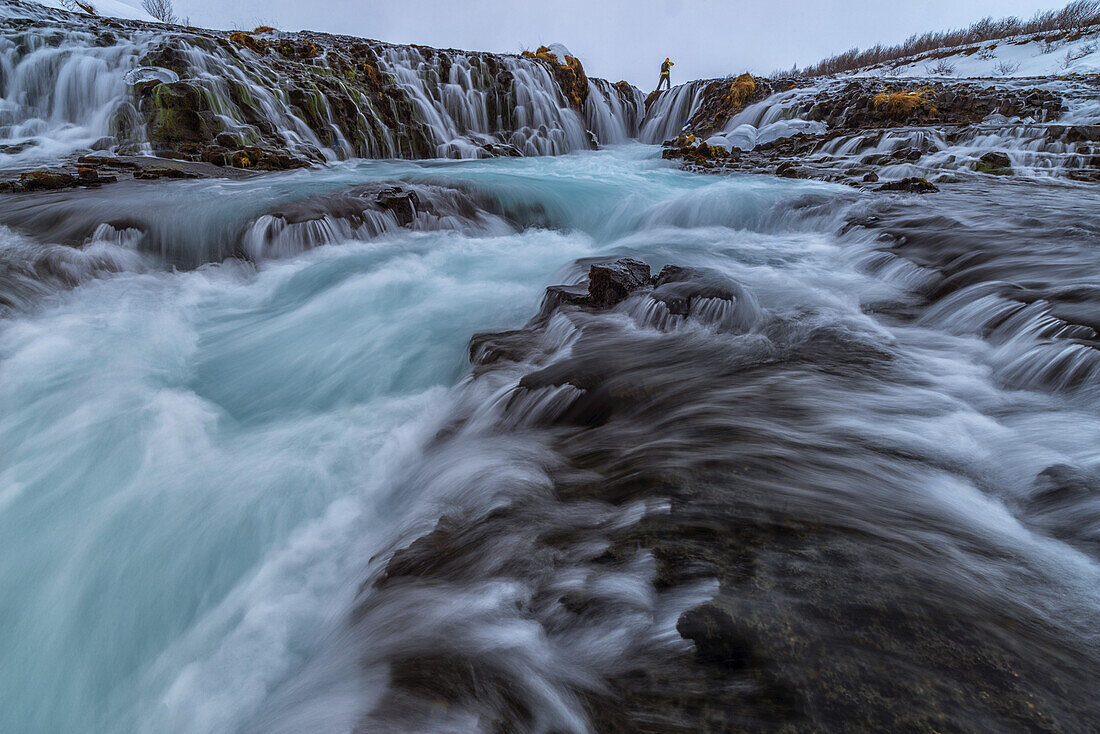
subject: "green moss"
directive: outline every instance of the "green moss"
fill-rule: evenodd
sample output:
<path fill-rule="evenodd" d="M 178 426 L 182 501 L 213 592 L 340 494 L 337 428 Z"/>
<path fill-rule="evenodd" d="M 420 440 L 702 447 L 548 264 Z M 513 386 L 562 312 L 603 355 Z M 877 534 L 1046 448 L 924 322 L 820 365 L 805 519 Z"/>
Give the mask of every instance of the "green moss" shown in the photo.
<path fill-rule="evenodd" d="M 984 161 L 977 161 L 974 166 L 975 171 L 983 174 L 1001 176 L 1010 176 L 1014 175 L 1014 170 L 1010 167 L 999 167 Z"/>

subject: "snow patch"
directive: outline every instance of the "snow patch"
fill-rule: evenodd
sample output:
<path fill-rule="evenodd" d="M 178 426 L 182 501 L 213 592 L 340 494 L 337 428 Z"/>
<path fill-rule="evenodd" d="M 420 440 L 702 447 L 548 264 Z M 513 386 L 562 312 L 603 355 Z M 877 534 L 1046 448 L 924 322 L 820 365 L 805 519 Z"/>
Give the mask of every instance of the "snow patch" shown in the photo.
<path fill-rule="evenodd" d="M 556 56 L 559 62 L 564 64 L 567 56 L 575 56 L 567 47 L 559 43 L 548 44 L 549 52 Z"/>

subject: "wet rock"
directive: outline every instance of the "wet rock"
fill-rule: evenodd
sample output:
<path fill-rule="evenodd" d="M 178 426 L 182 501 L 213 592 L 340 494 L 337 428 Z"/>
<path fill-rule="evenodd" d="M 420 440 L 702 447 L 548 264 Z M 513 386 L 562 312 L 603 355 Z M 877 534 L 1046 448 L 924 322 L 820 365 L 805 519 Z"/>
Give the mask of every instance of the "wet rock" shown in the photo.
<path fill-rule="evenodd" d="M 912 193 L 929 193 L 938 191 L 937 187 L 926 179 L 918 177 L 911 177 L 900 180 L 886 183 L 876 189 L 876 191 L 896 191 Z"/>
<path fill-rule="evenodd" d="M 420 202 L 416 192 L 410 190 L 406 191 L 398 187 L 394 187 L 382 191 L 377 194 L 375 201 L 384 209 L 393 213 L 401 226 L 408 226 L 415 218 Z"/>
<path fill-rule="evenodd" d="M 672 142 L 672 146 L 665 149 L 662 153 L 662 157 L 669 160 L 678 159 L 690 163 L 705 165 L 712 164 L 738 155 L 732 152 L 727 153 L 723 148 L 696 141 L 695 136 L 689 136 L 683 136 Z"/>
<path fill-rule="evenodd" d="M 1041 120 L 1061 111 L 1062 97 L 1044 90 L 1025 90 L 929 80 L 897 84 L 883 91 L 880 80 L 851 80 L 839 89 L 833 88 L 816 100 L 808 115 L 808 119 L 824 121 L 833 129 L 862 129 L 911 125 L 969 125 L 979 123 L 994 112 L 1009 117 L 1030 117 Z"/>
<path fill-rule="evenodd" d="M 1062 136 L 1063 140 L 1068 143 L 1091 142 L 1100 142 L 1100 125 L 1075 125 L 1066 129 Z"/>
<path fill-rule="evenodd" d="M 588 296 L 591 304 L 600 307 L 607 307 L 619 303 L 636 290 L 650 285 L 652 280 L 649 266 L 641 261 L 629 258 L 623 258 L 606 265 L 592 265 L 589 272 Z"/>
<path fill-rule="evenodd" d="M 653 91 L 647 95 L 644 104 L 645 111 L 648 113 L 653 104 L 657 101 L 664 92 L 662 91 Z"/>
<path fill-rule="evenodd" d="M 321 47 L 311 41 L 305 40 L 299 40 L 291 38 L 282 38 L 274 44 L 275 50 L 281 55 L 286 58 L 302 61 L 316 58 L 322 55 L 322 51 Z"/>
<path fill-rule="evenodd" d="M 1100 558 L 1100 504 L 1094 500 L 1100 495 L 1100 477 L 1081 468 L 1063 464 L 1046 467 L 1035 479 L 1030 494 L 1025 501 L 1026 512 L 1023 517 L 1026 523 L 1067 542 L 1096 558 Z"/>
<path fill-rule="evenodd" d="M 104 136 L 95 141 L 90 147 L 94 151 L 103 151 L 111 149 L 118 143 L 117 139 L 112 136 Z"/>
<path fill-rule="evenodd" d="M 677 622 L 677 630 L 682 637 L 693 642 L 697 658 L 703 663 L 736 670 L 748 667 L 753 658 L 753 646 L 749 640 L 748 631 L 740 627 L 729 613 L 714 604 L 707 604 L 684 613 Z"/>
<path fill-rule="evenodd" d="M 1009 157 L 1005 154 L 1000 152 L 989 152 L 981 157 L 974 167 L 975 171 L 991 175 L 1013 175 L 1013 171 Z"/>
<path fill-rule="evenodd" d="M 895 152 L 890 156 L 894 161 L 901 162 L 915 162 L 920 160 L 923 154 L 919 149 L 911 148 L 906 148 Z"/>
<path fill-rule="evenodd" d="M 29 172 L 21 174 L 18 183 L 20 190 L 27 191 L 54 190 L 72 187 L 77 183 L 76 177 L 69 173 L 43 170 Z"/>
<path fill-rule="evenodd" d="M 737 77 L 712 81 L 703 91 L 701 102 L 689 121 L 689 127 L 704 139 L 714 133 L 723 129 L 731 117 L 749 104 L 760 100 L 772 93 L 773 88 L 766 80 L 754 78 L 751 74 L 745 73 Z"/>
<path fill-rule="evenodd" d="M 152 180 L 164 178 L 173 179 L 193 179 L 201 177 L 197 173 L 180 168 L 170 167 L 150 167 L 137 170 L 134 174 L 134 178 L 145 180 Z"/>
<path fill-rule="evenodd" d="M 142 98 L 142 107 L 148 118 L 147 128 L 150 140 L 163 152 L 172 153 L 181 143 L 199 143 L 211 140 L 222 130 L 223 124 L 212 109 L 205 89 L 197 81 L 184 81 L 159 84 Z"/>
<path fill-rule="evenodd" d="M 11 144 L 6 144 L 0 145 L 0 154 L 15 154 L 20 153 L 30 148 L 38 145 L 37 141 L 33 140 L 28 140 L 19 143 Z"/>
<path fill-rule="evenodd" d="M 622 258 L 610 263 L 595 263 L 590 266 L 587 283 L 576 285 L 564 285 L 550 286 L 546 290 L 539 314 L 533 319 L 532 324 L 544 323 L 562 305 L 571 305 L 593 309 L 607 308 L 620 302 L 638 289 L 650 287 L 653 282 L 649 266 L 640 261 L 629 258 Z"/>
<path fill-rule="evenodd" d="M 253 146 L 229 153 L 229 165 L 239 168 L 256 170 L 275 171 L 306 167 L 311 163 L 285 151 L 273 150 Z M 211 152 L 213 158 L 217 158 L 217 150 Z"/>
<path fill-rule="evenodd" d="M 873 171 L 867 173 L 862 177 L 862 181 L 868 183 L 875 183 L 879 181 L 879 175 Z"/>
<path fill-rule="evenodd" d="M 776 168 L 775 175 L 779 177 L 797 179 L 806 177 L 791 161 L 784 161 Z"/>

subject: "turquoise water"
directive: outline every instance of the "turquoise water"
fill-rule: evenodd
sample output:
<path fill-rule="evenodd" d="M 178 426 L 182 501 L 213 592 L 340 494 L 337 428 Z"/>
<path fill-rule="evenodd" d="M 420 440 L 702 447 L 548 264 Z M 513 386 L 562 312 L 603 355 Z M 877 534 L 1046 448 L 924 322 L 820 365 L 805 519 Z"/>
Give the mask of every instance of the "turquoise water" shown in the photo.
<path fill-rule="evenodd" d="M 50 297 L 38 307 L 0 325 L 0 589 L 0 648 L 6 651 L 0 679 L 0 731 L 146 731 L 229 732 L 244 726 L 274 688 L 300 667 L 323 636 L 341 623 L 369 555 L 411 522 L 421 498 L 397 495 L 391 477 L 410 461 L 446 414 L 452 385 L 465 373 L 465 344 L 475 331 L 519 326 L 536 311 L 543 286 L 559 280 L 573 259 L 607 253 L 704 249 L 699 232 L 684 237 L 685 196 L 704 211 L 701 227 L 760 222 L 785 229 L 768 214 L 777 203 L 815 187 L 754 179 L 718 180 L 673 172 L 639 145 L 616 153 L 507 161 L 425 164 L 371 162 L 243 182 L 195 182 L 143 189 L 149 206 L 214 232 L 218 223 L 298 197 L 375 179 L 443 178 L 470 182 L 504 201 L 539 202 L 560 227 L 475 236 L 449 232 L 397 233 L 370 242 L 349 242 L 254 266 L 233 262 L 174 273 L 151 262 L 143 273 L 124 272 Z M 705 196 L 726 204 L 707 210 Z"/>
<path fill-rule="evenodd" d="M 1100 430 L 1089 400 L 1073 404 L 1045 394 L 1005 392 L 994 378 L 998 354 L 972 335 L 949 335 L 921 325 L 883 324 L 863 304 L 905 296 L 905 278 L 870 276 L 864 247 L 835 234 L 846 217 L 866 202 L 845 187 L 761 177 L 705 177 L 674 170 L 645 145 L 554 158 L 428 163 L 363 162 L 239 181 L 164 182 L 111 193 L 118 208 L 137 207 L 178 236 L 161 256 L 101 242 L 84 249 L 123 264 L 120 272 L 47 293 L 0 324 L 0 676 L 0 732 L 177 732 L 184 733 L 349 731 L 381 694 L 387 678 L 381 649 L 467 613 L 511 654 L 541 709 L 538 730 L 585 731 L 568 686 L 587 685 L 609 668 L 636 620 L 591 630 L 581 652 L 515 619 L 516 589 L 474 585 L 442 600 L 410 599 L 379 618 L 374 639 L 352 641 L 347 628 L 349 610 L 375 555 L 432 527 L 436 518 L 457 507 L 494 506 L 499 476 L 519 491 L 539 491 L 552 458 L 536 436 L 467 440 L 454 455 L 431 455 L 430 445 L 458 408 L 492 395 L 467 379 L 467 342 L 475 332 L 519 327 L 536 312 L 545 285 L 576 280 L 586 271 L 577 258 L 631 254 L 658 268 L 667 263 L 713 267 L 745 283 L 768 312 L 828 324 L 893 352 L 912 379 L 844 397 L 806 394 L 835 412 L 828 425 L 806 427 L 963 470 L 930 477 L 905 498 L 862 497 L 854 505 L 886 538 L 913 533 L 921 543 L 949 543 L 934 530 L 907 528 L 908 512 L 960 521 L 981 540 L 1019 555 L 1010 566 L 983 567 L 960 545 L 958 577 L 991 596 L 1024 578 L 1057 578 L 1028 601 L 1057 621 L 1086 628 L 1096 612 L 1097 565 L 1065 544 L 1029 531 L 1013 518 L 1011 497 L 1052 461 L 1094 461 Z M 232 259 L 178 271 L 171 264 L 226 251 L 228 234 L 271 208 L 373 181 L 463 184 L 495 202 L 498 213 L 449 231 L 397 231 L 252 263 Z M 667 643 L 683 598 L 651 602 L 662 612 L 652 634 Z M 639 598 L 649 595 L 645 564 L 608 582 Z M 102 206 L 109 187 L 64 204 L 74 211 Z M 521 212 L 540 225 L 520 229 L 501 212 Z M 448 730 L 477 730 L 477 721 L 458 717 Z"/>

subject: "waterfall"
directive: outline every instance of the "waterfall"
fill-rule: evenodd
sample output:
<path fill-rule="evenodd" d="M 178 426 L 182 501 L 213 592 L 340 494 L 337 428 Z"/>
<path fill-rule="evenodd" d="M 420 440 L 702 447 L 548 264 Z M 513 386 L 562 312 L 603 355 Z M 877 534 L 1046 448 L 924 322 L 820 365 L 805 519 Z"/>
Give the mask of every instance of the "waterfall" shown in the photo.
<path fill-rule="evenodd" d="M 630 140 L 636 137 L 642 101 L 640 92 L 624 83 L 588 80 L 589 99 L 579 106 L 564 93 L 559 70 L 549 61 L 512 55 L 440 50 L 308 33 L 233 34 L 82 17 L 42 7 L 0 0 L 0 16 L 13 20 L 0 30 L 0 164 L 46 161 L 104 148 L 118 154 L 149 154 L 249 167 L 255 166 L 255 152 L 244 163 L 239 151 L 260 147 L 265 155 L 315 162 L 355 158 L 463 158 L 552 155 Z"/>
<path fill-rule="evenodd" d="M 677 86 L 658 97 L 647 109 L 640 130 L 639 137 L 642 142 L 650 144 L 657 144 L 676 137 L 682 130 L 703 100 L 705 90 L 710 81 L 700 80 Z"/>
<path fill-rule="evenodd" d="M 90 30 L 22 24 L 8 21 L 0 32 L 0 166 L 17 165 L 27 162 L 51 160 L 75 150 L 98 147 L 119 121 L 115 116 L 128 97 L 126 72 L 135 66 L 143 48 L 150 42 L 150 33 L 139 32 L 128 38 L 107 37 Z"/>
<path fill-rule="evenodd" d="M 637 137 L 640 129 L 641 113 L 644 109 L 644 95 L 638 89 L 623 82 L 613 84 L 601 79 L 589 79 L 589 94 L 585 104 L 585 119 L 590 130 L 594 131 L 600 144 L 622 144 Z"/>

